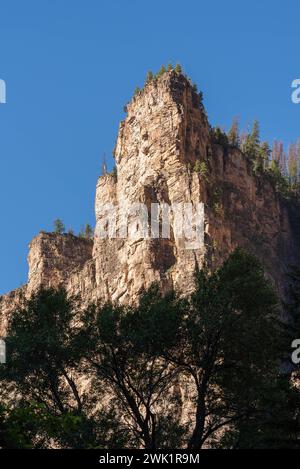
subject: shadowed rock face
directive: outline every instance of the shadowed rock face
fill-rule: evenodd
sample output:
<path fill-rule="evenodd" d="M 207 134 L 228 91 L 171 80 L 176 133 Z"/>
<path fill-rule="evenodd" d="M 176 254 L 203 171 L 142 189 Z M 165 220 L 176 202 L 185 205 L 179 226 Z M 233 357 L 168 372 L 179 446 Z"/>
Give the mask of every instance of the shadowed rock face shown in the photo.
<path fill-rule="evenodd" d="M 2 320 L 2 334 L 5 329 L 5 319 L 22 297 L 27 296 L 40 287 L 53 287 L 64 286 L 70 294 L 81 294 L 83 304 L 99 299 L 120 302 L 136 302 L 140 294 L 155 281 L 159 283 L 163 292 L 175 288 L 184 294 L 191 292 L 194 283 L 193 276 L 196 267 L 201 267 L 204 263 L 214 268 L 221 264 L 228 254 L 238 246 L 244 247 L 259 257 L 264 263 L 268 274 L 273 280 L 279 292 L 284 294 L 286 272 L 291 264 L 300 264 L 300 211 L 297 203 L 284 200 L 275 191 L 267 177 L 256 177 L 252 172 L 250 163 L 238 149 L 223 147 L 212 142 L 207 118 L 198 96 L 186 78 L 173 72 L 168 72 L 157 80 L 146 85 L 144 90 L 138 93 L 127 106 L 127 117 L 120 125 L 115 154 L 117 177 L 109 174 L 98 179 L 95 206 L 97 223 L 102 220 L 101 206 L 106 203 L 117 204 L 125 211 L 133 204 L 140 202 L 150 207 L 152 203 L 188 203 L 204 205 L 203 227 L 205 244 L 202 248 L 186 249 L 182 240 L 174 236 L 174 227 L 171 222 L 170 239 L 101 239 L 97 237 L 92 241 L 68 235 L 41 233 L 30 243 L 28 285 L 5 296 L 0 300 L 0 313 Z M 207 171 L 195 171 L 195 162 L 201 162 Z"/>

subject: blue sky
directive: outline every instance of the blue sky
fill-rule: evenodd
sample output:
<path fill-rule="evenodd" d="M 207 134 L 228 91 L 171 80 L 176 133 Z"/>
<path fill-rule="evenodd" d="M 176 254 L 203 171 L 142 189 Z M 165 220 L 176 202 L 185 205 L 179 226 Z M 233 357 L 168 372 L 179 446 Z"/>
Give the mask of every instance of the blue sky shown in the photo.
<path fill-rule="evenodd" d="M 180 62 L 188 74 L 204 93 L 204 100 L 211 123 L 227 127 L 234 116 L 239 116 L 243 127 L 256 118 L 260 120 L 262 137 L 271 141 L 277 137 L 287 143 L 300 137 L 300 106 L 291 103 L 291 81 L 300 77 L 299 47 L 300 43 L 300 1 L 262 0 L 258 1 L 216 0 L 212 2 L 197 0 L 155 0 L 147 1 L 127 0 L 0 0 L 0 79 L 5 79 L 7 86 L 7 104 L 0 106 L 0 191 L 2 226 L 0 244 L 0 294 L 17 287 L 26 281 L 28 242 L 41 230 L 51 230 L 53 219 L 61 217 L 67 226 L 77 230 L 86 222 L 94 223 L 94 196 L 96 180 L 100 172 L 101 155 L 105 152 L 111 162 L 110 156 L 115 143 L 119 121 L 124 117 L 123 108 L 137 85 L 141 86 L 148 69 L 157 70 L 162 63 Z"/>

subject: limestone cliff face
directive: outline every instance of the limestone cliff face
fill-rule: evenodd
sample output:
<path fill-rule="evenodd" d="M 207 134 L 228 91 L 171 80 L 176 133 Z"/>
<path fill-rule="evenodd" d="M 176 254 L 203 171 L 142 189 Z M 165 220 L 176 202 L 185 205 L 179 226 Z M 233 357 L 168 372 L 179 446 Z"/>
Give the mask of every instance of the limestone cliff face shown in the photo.
<path fill-rule="evenodd" d="M 127 119 L 121 123 L 115 152 L 115 156 L 118 176 L 116 181 L 111 178 L 101 178 L 97 186 L 96 205 L 96 217 L 98 217 L 98 207 L 106 200 L 116 203 L 126 212 L 133 203 L 141 202 L 150 208 L 151 203 L 191 203 L 205 200 L 205 188 L 198 175 L 191 171 L 197 159 L 204 160 L 210 147 L 209 134 L 209 127 L 204 111 L 199 104 L 199 98 L 185 78 L 174 73 L 164 75 L 158 82 L 149 83 L 144 90 L 137 95 L 127 107 Z M 174 237 L 174 231 L 171 226 L 170 239 L 107 240 L 95 239 L 94 254 L 97 277 L 101 294 L 108 294 L 110 299 L 120 301 L 130 301 L 135 298 L 154 281 L 159 282 L 164 291 L 175 286 L 183 291 L 190 291 L 193 284 L 193 274 L 197 263 L 202 264 L 204 256 L 203 248 L 195 251 L 186 249 L 181 244 L 181 240 Z"/>
<path fill-rule="evenodd" d="M 284 295 L 287 282 L 286 275 L 292 265 L 299 265 L 300 259 L 300 205 L 295 201 L 287 201 L 278 194 L 267 177 L 257 177 L 252 174 L 251 165 L 239 150 L 234 149 L 227 151 L 216 145 L 213 150 L 212 169 L 216 179 L 215 185 L 218 189 L 220 204 L 220 210 L 216 217 L 213 209 L 209 213 L 210 227 L 208 231 L 210 235 L 212 259 L 219 264 L 230 251 L 239 245 L 261 259 L 269 276 L 273 281 L 280 295 Z"/>
<path fill-rule="evenodd" d="M 23 302 L 26 297 L 26 293 L 27 287 L 23 286 L 11 292 L 6 295 L 0 296 L 0 337 L 5 336 L 8 320 L 10 316 L 11 311 L 22 306 Z"/>
<path fill-rule="evenodd" d="M 48 288 L 58 288 L 67 284 L 72 273 L 78 269 L 82 270 L 86 262 L 92 259 L 93 241 L 88 239 L 76 237 L 69 234 L 57 235 L 59 234 L 41 232 L 38 236 L 34 238 L 30 244 L 30 249 L 28 258 L 29 270 L 27 293 L 29 296 L 41 286 Z"/>
<path fill-rule="evenodd" d="M 102 205 L 108 203 L 121 207 L 121 213 L 130 211 L 132 205 L 140 202 L 150 208 L 151 203 L 166 203 L 170 205 L 180 203 L 203 204 L 203 218 L 204 246 L 188 250 L 182 239 L 176 236 L 172 219 L 169 239 L 154 239 L 142 237 L 133 240 L 129 237 L 106 239 L 95 236 L 94 242 L 72 236 L 41 233 L 30 244 L 28 285 L 10 296 L 3 296 L 0 304 L 1 318 L 6 317 L 12 305 L 18 302 L 19 294 L 28 296 L 40 286 L 51 287 L 64 286 L 70 294 L 80 294 L 84 303 L 96 300 L 123 302 L 135 302 L 141 293 L 155 281 L 159 283 L 163 292 L 175 288 L 185 294 L 193 290 L 193 276 L 195 268 L 207 264 L 212 268 L 217 267 L 236 246 L 243 246 L 261 258 L 280 293 L 284 293 L 285 276 L 290 264 L 300 264 L 300 210 L 297 204 L 286 201 L 277 194 L 267 177 L 257 177 L 253 174 L 250 163 L 238 149 L 226 148 L 213 143 L 207 117 L 197 94 L 186 77 L 170 71 L 156 81 L 147 84 L 144 90 L 138 93 L 127 107 L 127 117 L 120 125 L 115 154 L 117 176 L 107 175 L 100 178 L 97 183 L 95 208 L 97 224 L 103 217 Z"/>

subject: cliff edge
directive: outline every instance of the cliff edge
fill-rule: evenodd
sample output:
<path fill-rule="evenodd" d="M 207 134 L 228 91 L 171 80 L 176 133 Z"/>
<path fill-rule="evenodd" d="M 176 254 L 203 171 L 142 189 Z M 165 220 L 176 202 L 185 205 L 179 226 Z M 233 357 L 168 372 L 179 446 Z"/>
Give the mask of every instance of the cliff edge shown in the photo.
<path fill-rule="evenodd" d="M 284 198 L 276 191 L 269 178 L 263 175 L 256 176 L 249 161 L 238 148 L 216 144 L 200 98 L 188 78 L 171 70 L 159 78 L 146 84 L 144 89 L 137 93 L 127 107 L 127 118 L 121 122 L 115 151 L 116 173 L 100 177 L 97 184 L 95 205 L 96 227 L 103 222 L 103 205 L 121 206 L 122 213 L 130 211 L 133 205 L 139 203 L 150 209 L 151 204 L 189 204 L 194 207 L 199 204 L 203 207 L 201 223 L 203 239 L 201 246 L 187 249 L 182 239 L 176 235 L 174 219 L 170 218 L 170 235 L 165 238 L 142 237 L 133 239 L 129 237 L 117 237 L 103 238 L 96 234 L 93 241 L 66 235 L 41 233 L 30 243 L 28 284 L 22 288 L 0 298 L 1 335 L 5 333 L 6 320 L 12 309 L 39 287 L 65 287 L 71 295 L 81 295 L 83 303 L 98 300 L 120 302 L 135 302 L 143 291 L 154 282 L 158 282 L 163 292 L 174 288 L 184 294 L 192 292 L 194 271 L 205 264 L 213 269 L 222 263 L 228 254 L 238 246 L 245 248 L 260 258 L 264 264 L 267 272 L 281 295 L 285 293 L 286 276 L 291 264 L 300 264 L 300 212 L 298 203 Z"/>

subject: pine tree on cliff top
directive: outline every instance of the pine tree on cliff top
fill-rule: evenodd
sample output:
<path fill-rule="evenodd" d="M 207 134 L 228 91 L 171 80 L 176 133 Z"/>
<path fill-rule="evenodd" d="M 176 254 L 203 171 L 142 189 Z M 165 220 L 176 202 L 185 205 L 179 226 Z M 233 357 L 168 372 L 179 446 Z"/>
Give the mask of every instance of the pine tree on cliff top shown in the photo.
<path fill-rule="evenodd" d="M 65 231 L 65 226 L 62 220 L 60 219 L 56 219 L 54 222 L 54 232 L 57 234 L 63 234 Z"/>

